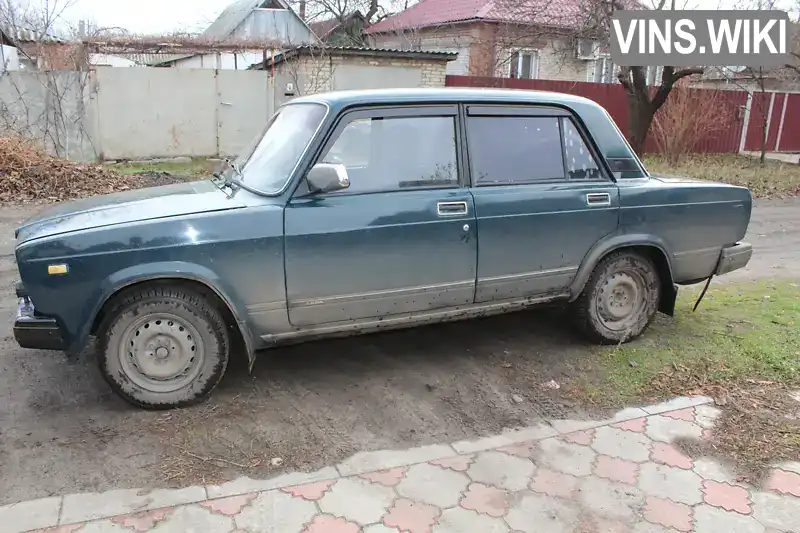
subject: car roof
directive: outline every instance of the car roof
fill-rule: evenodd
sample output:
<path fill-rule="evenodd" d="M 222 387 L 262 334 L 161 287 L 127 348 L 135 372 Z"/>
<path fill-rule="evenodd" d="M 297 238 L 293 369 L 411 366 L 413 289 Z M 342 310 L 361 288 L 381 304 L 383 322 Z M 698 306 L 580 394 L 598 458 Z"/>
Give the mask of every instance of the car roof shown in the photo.
<path fill-rule="evenodd" d="M 568 107 L 589 105 L 598 106 L 594 101 L 574 95 L 546 91 L 505 89 L 451 87 L 449 88 L 411 88 L 335 91 L 300 97 L 290 101 L 290 103 L 309 102 L 325 103 L 333 107 L 347 107 L 358 104 L 425 103 L 458 103 L 462 102 L 479 103 L 507 103 L 563 105 Z"/>

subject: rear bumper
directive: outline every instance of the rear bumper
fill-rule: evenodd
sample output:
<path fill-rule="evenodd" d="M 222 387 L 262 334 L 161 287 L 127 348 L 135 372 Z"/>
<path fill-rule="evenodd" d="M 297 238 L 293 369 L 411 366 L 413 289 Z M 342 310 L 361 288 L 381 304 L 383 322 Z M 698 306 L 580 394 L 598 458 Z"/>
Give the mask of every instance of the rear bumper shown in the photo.
<path fill-rule="evenodd" d="M 60 329 L 55 319 L 47 317 L 36 316 L 33 305 L 27 297 L 19 298 L 17 316 L 13 326 L 14 337 L 21 348 L 51 350 L 64 350 L 64 344 Z"/>
<path fill-rule="evenodd" d="M 727 247 L 722 249 L 716 273 L 716 275 L 723 275 L 745 267 L 752 257 L 752 244 L 742 242 L 733 246 Z"/>

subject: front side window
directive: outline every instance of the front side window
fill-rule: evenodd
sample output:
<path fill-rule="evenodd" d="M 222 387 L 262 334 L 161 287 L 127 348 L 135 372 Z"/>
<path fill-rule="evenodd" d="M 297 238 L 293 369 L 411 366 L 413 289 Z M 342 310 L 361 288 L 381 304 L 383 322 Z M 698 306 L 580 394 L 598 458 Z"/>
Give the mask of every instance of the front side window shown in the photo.
<path fill-rule="evenodd" d="M 237 163 L 241 170 L 242 180 L 255 189 L 268 193 L 277 193 L 283 188 L 306 148 L 311 141 L 325 116 L 326 108 L 322 104 L 310 103 L 285 105 L 275 114 L 264 132 L 249 149 L 245 150 Z"/>
<path fill-rule="evenodd" d="M 349 194 L 403 190 L 424 188 L 458 187 L 458 177 L 456 161 L 455 117 L 424 116 L 418 117 L 365 118 L 353 120 L 346 125 L 320 162 L 343 164 L 347 169 L 351 186 L 338 194 Z"/>
<path fill-rule="evenodd" d="M 565 171 L 559 119 L 555 117 L 531 117 L 473 116 L 468 118 L 468 139 L 473 173 L 477 186 L 528 183 L 565 179 Z"/>

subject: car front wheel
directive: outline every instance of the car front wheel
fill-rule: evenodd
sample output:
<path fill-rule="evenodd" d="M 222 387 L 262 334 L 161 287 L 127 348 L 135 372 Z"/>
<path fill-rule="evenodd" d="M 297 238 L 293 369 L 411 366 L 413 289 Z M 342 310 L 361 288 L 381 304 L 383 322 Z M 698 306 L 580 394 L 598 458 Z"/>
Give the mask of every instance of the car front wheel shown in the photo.
<path fill-rule="evenodd" d="M 660 292 L 660 279 L 655 267 L 650 259 L 634 251 L 621 251 L 610 254 L 597 265 L 578 299 L 573 303 L 576 321 L 584 333 L 593 341 L 603 344 L 623 343 L 634 339 L 643 333 L 654 317 L 658 309 Z"/>
<path fill-rule="evenodd" d="M 99 365 L 102 374 L 113 390 L 130 403 L 147 409 L 166 409 L 186 406 L 205 399 L 221 380 L 229 359 L 229 340 L 224 320 L 219 311 L 202 295 L 186 287 L 154 286 L 130 292 L 112 308 L 99 336 Z"/>

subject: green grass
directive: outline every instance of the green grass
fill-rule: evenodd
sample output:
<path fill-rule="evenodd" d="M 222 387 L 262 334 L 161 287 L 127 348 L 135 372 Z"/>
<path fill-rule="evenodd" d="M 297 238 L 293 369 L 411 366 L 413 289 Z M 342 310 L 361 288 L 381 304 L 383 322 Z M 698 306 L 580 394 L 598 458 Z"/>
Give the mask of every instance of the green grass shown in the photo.
<path fill-rule="evenodd" d="M 712 286 L 697 311 L 692 314 L 691 309 L 699 293 L 699 289 L 683 290 L 674 319 L 659 319 L 641 339 L 629 344 L 598 349 L 594 360 L 588 363 L 591 367 L 575 385 L 583 397 L 597 405 L 622 405 L 645 400 L 689 393 L 710 383 L 732 383 L 750 380 L 772 381 L 790 386 L 800 385 L 800 284 L 791 282 L 769 283 L 762 282 L 736 286 Z"/>
<path fill-rule="evenodd" d="M 764 167 L 760 166 L 757 158 L 731 154 L 692 154 L 683 157 L 679 165 L 671 165 L 663 157 L 651 155 L 645 156 L 644 163 L 649 172 L 679 175 L 693 178 L 710 180 L 749 187 L 755 197 L 768 198 L 800 196 L 800 165 L 771 161 L 766 161 Z"/>
<path fill-rule="evenodd" d="M 150 163 L 119 163 L 110 166 L 124 174 L 137 174 L 153 172 L 166 172 L 172 174 L 188 176 L 205 176 L 220 167 L 222 163 L 215 161 L 211 161 L 205 158 L 194 158 L 188 161 L 170 161 Z"/>

